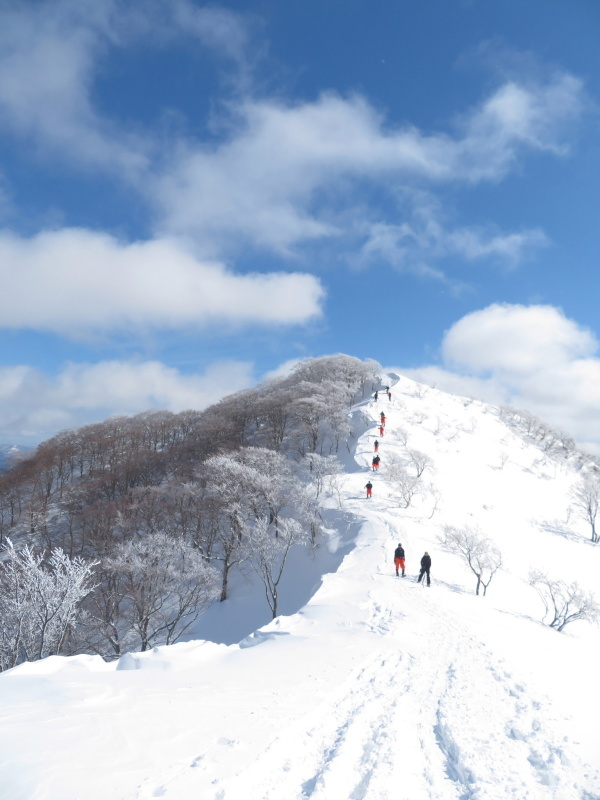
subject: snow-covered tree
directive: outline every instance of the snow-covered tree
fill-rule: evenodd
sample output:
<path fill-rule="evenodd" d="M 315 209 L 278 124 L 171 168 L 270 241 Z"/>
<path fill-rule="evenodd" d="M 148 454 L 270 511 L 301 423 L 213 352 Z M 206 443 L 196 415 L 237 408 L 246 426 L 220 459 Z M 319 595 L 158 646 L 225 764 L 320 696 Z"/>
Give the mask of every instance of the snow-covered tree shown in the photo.
<path fill-rule="evenodd" d="M 212 555 L 213 560 L 218 560 L 222 563 L 221 602 L 227 598 L 230 569 L 244 560 L 245 554 L 243 548 L 243 532 L 247 522 L 257 517 L 254 509 L 258 508 L 259 501 L 255 489 L 261 482 L 261 475 L 251 467 L 241 463 L 235 457 L 235 453 L 225 456 L 216 456 L 209 459 L 203 464 L 203 472 L 207 486 L 207 496 L 211 498 L 220 511 L 220 518 L 216 532 L 218 545 Z"/>
<path fill-rule="evenodd" d="M 485 537 L 479 529 L 467 526 L 460 528 L 449 525 L 444 525 L 439 540 L 441 545 L 451 552 L 461 557 L 475 576 L 477 581 L 476 586 L 476 593 L 478 596 L 482 586 L 484 597 L 494 576 L 502 564 L 502 555 L 489 538 Z"/>
<path fill-rule="evenodd" d="M 264 585 L 266 598 L 274 619 L 278 614 L 279 587 L 290 552 L 294 545 L 306 544 L 308 537 L 302 526 L 296 519 L 283 519 L 280 524 L 279 535 L 275 537 L 273 531 L 266 520 L 260 520 L 249 532 L 249 560 L 256 572 L 260 577 Z"/>
<path fill-rule="evenodd" d="M 409 449 L 407 452 L 407 459 L 410 466 L 414 471 L 417 478 L 420 478 L 425 470 L 433 468 L 433 461 L 427 454 L 415 449 Z"/>
<path fill-rule="evenodd" d="M 218 596 L 218 574 L 193 546 L 180 537 L 172 537 L 162 532 L 158 532 L 123 542 L 117 549 L 115 554 L 105 560 L 103 567 L 115 575 L 117 580 L 116 591 L 122 599 L 120 605 L 120 616 L 122 623 L 137 635 L 136 647 L 143 651 L 158 644 L 171 644 L 177 641 L 193 622 Z"/>
<path fill-rule="evenodd" d="M 423 487 L 423 483 L 420 477 L 410 473 L 407 468 L 405 460 L 391 455 L 386 462 L 386 478 L 391 487 L 393 492 L 397 499 L 401 508 L 408 508 L 411 504 L 416 496 L 422 493 Z"/>
<path fill-rule="evenodd" d="M 591 533 L 591 541 L 597 543 L 600 538 L 596 529 L 596 522 L 600 506 L 600 480 L 597 475 L 587 474 L 575 488 L 572 493 L 573 507 L 579 517 L 585 521 L 590 525 Z"/>
<path fill-rule="evenodd" d="M 305 457 L 305 462 L 308 466 L 308 470 L 310 482 L 313 488 L 315 501 L 318 501 L 322 494 L 331 484 L 331 478 L 339 475 L 343 472 L 342 466 L 336 456 L 331 455 L 325 456 L 315 453 L 308 453 Z"/>
<path fill-rule="evenodd" d="M 530 585 L 535 588 L 544 605 L 545 611 L 542 621 L 561 632 L 568 624 L 578 620 L 584 620 L 595 623 L 600 617 L 600 605 L 593 594 L 585 591 L 575 582 L 569 583 L 560 580 L 552 579 L 539 570 L 531 570 L 529 577 Z"/>
<path fill-rule="evenodd" d="M 0 667 L 6 669 L 26 660 L 32 661 L 60 653 L 67 633 L 76 623 L 78 606 L 84 597 L 93 589 L 92 580 L 94 563 L 87 563 L 81 558 L 70 559 L 59 547 L 52 551 L 46 560 L 42 554 L 36 554 L 27 546 L 17 551 L 8 539 L 0 567 Z"/>
<path fill-rule="evenodd" d="M 295 506 L 304 507 L 306 498 L 304 486 L 294 472 L 290 461 L 280 453 L 262 448 L 248 447 L 229 454 L 210 458 L 204 463 L 204 474 L 207 485 L 206 493 L 221 509 L 222 520 L 217 532 L 219 547 L 213 551 L 211 558 L 223 562 L 221 599 L 226 600 L 230 569 L 247 558 L 247 550 L 244 546 L 244 530 L 265 517 L 273 528 L 275 537 L 279 536 L 279 521 L 284 512 L 290 517 Z"/>

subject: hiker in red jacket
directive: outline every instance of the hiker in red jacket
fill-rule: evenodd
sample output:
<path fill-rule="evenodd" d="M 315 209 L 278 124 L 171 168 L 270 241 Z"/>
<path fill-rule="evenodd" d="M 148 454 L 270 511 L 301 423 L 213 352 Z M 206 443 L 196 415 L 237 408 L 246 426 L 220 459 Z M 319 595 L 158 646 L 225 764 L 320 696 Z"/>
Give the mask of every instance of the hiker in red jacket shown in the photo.
<path fill-rule="evenodd" d="M 382 424 L 379 428 L 379 433 L 380 437 L 383 437 L 384 435 L 384 428 Z"/>

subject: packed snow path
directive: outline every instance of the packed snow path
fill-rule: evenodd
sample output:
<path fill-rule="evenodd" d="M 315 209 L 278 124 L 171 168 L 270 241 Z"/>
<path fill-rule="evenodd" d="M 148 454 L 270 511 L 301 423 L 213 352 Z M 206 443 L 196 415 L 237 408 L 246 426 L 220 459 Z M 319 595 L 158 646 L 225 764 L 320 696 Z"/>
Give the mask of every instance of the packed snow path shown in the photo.
<path fill-rule="evenodd" d="M 363 469 L 346 474 L 343 496 L 344 509 L 362 521 L 356 545 L 335 574 L 327 575 L 312 601 L 295 615 L 281 617 L 233 647 L 196 641 L 122 658 L 118 668 L 91 657 L 51 660 L 21 667 L 0 678 L 0 777 L 3 800 L 190 800 L 522 800 L 599 800 L 597 689 L 598 634 L 569 638 L 539 624 L 535 618 L 535 599 L 522 579 L 533 560 L 557 564 L 592 582 L 599 569 L 598 551 L 581 540 L 547 532 L 558 523 L 573 476 L 547 463 L 535 463 L 540 453 L 524 446 L 484 408 L 433 392 L 425 399 L 417 386 L 402 379 L 391 404 L 367 402 L 354 413 L 367 416 L 367 431 L 357 442 L 356 461 Z M 435 543 L 440 521 L 456 522 L 459 514 L 499 533 L 508 566 L 485 599 L 474 597 L 472 576 Z M 392 452 L 405 452 L 403 428 L 410 428 L 410 444 L 431 456 L 439 498 L 434 514 L 433 495 L 400 512 L 386 474 Z M 364 497 L 380 408 L 388 415 L 373 500 Z M 414 582 L 420 557 L 426 548 L 433 554 L 432 588 Z M 407 578 L 394 577 L 392 551 L 400 540 L 407 551 Z M 502 452 L 511 458 L 500 470 Z"/>

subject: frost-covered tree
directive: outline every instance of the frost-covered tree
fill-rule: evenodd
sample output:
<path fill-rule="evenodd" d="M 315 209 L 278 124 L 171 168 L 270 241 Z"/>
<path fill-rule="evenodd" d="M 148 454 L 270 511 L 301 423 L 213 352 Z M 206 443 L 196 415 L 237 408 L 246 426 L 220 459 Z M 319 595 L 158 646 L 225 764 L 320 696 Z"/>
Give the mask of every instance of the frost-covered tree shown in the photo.
<path fill-rule="evenodd" d="M 420 477 L 408 471 L 405 460 L 396 457 L 391 455 L 386 462 L 386 478 L 391 487 L 393 492 L 397 499 L 401 508 L 408 508 L 411 504 L 416 496 L 422 493 L 423 489 L 423 483 Z"/>
<path fill-rule="evenodd" d="M 479 529 L 467 526 L 460 528 L 449 525 L 444 525 L 439 540 L 441 545 L 451 552 L 461 557 L 475 576 L 477 581 L 475 593 L 479 596 L 480 588 L 483 587 L 483 595 L 486 595 L 487 589 L 494 576 L 502 564 L 502 556 L 491 540 L 483 535 Z"/>
<path fill-rule="evenodd" d="M 587 474 L 574 489 L 572 493 L 573 507 L 579 517 L 585 521 L 590 525 L 591 533 L 591 541 L 595 543 L 599 542 L 599 536 L 596 529 L 596 522 L 600 505 L 600 480 L 596 475 Z"/>
<path fill-rule="evenodd" d="M 279 534 L 276 538 L 273 531 L 265 519 L 258 522 L 248 533 L 249 543 L 249 559 L 254 569 L 261 579 L 264 585 L 266 598 L 274 619 L 278 614 L 279 587 L 290 551 L 294 545 L 306 544 L 308 537 L 302 526 L 296 519 L 283 519 L 280 525 Z"/>
<path fill-rule="evenodd" d="M 325 456 L 315 453 L 307 453 L 304 459 L 308 469 L 310 482 L 314 492 L 315 502 L 319 500 L 323 492 L 331 487 L 331 479 L 343 473 L 342 466 L 337 458 L 332 455 Z"/>
<path fill-rule="evenodd" d="M 241 450 L 232 457 L 251 470 L 250 478 L 253 484 L 248 487 L 248 501 L 251 506 L 255 518 L 259 519 L 268 513 L 269 523 L 273 524 L 277 535 L 279 518 L 284 509 L 292 507 L 294 503 L 294 498 L 303 490 L 303 486 L 294 473 L 291 461 L 279 453 L 265 448 L 248 447 Z"/>
<path fill-rule="evenodd" d="M 175 538 L 161 532 L 123 542 L 117 549 L 114 555 L 105 560 L 103 567 L 117 578 L 115 589 L 120 599 L 120 625 L 134 632 L 137 637 L 136 648 L 143 651 L 158 644 L 171 644 L 177 641 L 195 620 L 218 596 L 218 574 L 194 547 L 181 538 Z"/>
<path fill-rule="evenodd" d="M 382 370 L 381 365 L 375 361 L 370 359 L 363 361 L 357 358 L 343 354 L 328 356 L 317 359 L 305 359 L 294 368 L 294 378 L 315 383 L 326 381 L 333 382 L 348 389 L 352 397 L 359 391 L 362 391 L 364 397 L 364 388 L 368 385 L 372 387 L 378 383 Z"/>
<path fill-rule="evenodd" d="M 247 557 L 247 551 L 244 547 L 244 531 L 248 525 L 266 518 L 273 527 L 275 538 L 279 533 L 279 520 L 284 511 L 291 516 L 295 505 L 304 505 L 304 487 L 293 471 L 291 462 L 279 453 L 262 448 L 245 448 L 236 452 L 210 458 L 205 462 L 204 469 L 207 495 L 221 508 L 221 522 L 217 530 L 218 547 L 214 549 L 211 558 L 222 562 L 222 585 L 221 600 L 227 597 L 230 568 L 240 563 Z"/>
<path fill-rule="evenodd" d="M 38 660 L 47 656 L 59 654 L 69 629 L 75 626 L 79 604 L 92 589 L 93 563 L 87 563 L 81 558 L 70 559 L 60 548 L 54 549 L 46 560 L 42 554 L 36 554 L 27 546 L 17 551 L 8 539 L 0 566 L 0 665 L 3 670 L 12 667 L 21 662 Z"/>
<path fill-rule="evenodd" d="M 259 444 L 263 444 L 267 447 L 278 451 L 284 448 L 291 421 L 291 403 L 297 397 L 293 388 L 288 386 L 280 386 L 278 382 L 273 381 L 264 385 L 258 398 L 255 411 L 257 422 L 256 438 Z"/>
<path fill-rule="evenodd" d="M 295 400 L 292 405 L 292 409 L 294 424 L 294 438 L 297 443 L 298 452 L 302 455 L 311 452 L 317 452 L 323 440 L 325 423 L 328 410 L 327 398 L 322 395 L 317 389 L 312 396 L 308 394 Z"/>
<path fill-rule="evenodd" d="M 596 598 L 592 593 L 584 591 L 575 581 L 568 584 L 563 581 L 549 578 L 546 574 L 538 570 L 531 570 L 529 577 L 529 582 L 536 590 L 544 605 L 545 612 L 542 621 L 561 632 L 568 624 L 578 620 L 584 620 L 595 623 L 600 617 L 600 606 Z"/>
<path fill-rule="evenodd" d="M 400 427 L 395 429 L 395 436 L 397 440 L 401 444 L 406 447 L 409 438 L 408 431 L 404 428 Z"/>
<path fill-rule="evenodd" d="M 243 547 L 243 532 L 248 522 L 257 516 L 253 509 L 258 507 L 259 500 L 255 493 L 255 487 L 262 481 L 259 473 L 248 466 L 239 462 L 234 456 L 214 456 L 207 460 L 203 466 L 203 472 L 207 487 L 207 494 L 218 508 L 219 519 L 216 531 L 217 545 L 211 559 L 221 562 L 222 568 L 221 592 L 220 600 L 224 601 L 228 595 L 229 576 L 231 569 L 245 559 Z"/>
<path fill-rule="evenodd" d="M 414 471 L 417 478 L 420 478 L 426 469 L 432 469 L 433 465 L 433 461 L 427 454 L 415 449 L 409 449 L 407 452 L 407 459 L 410 466 Z"/>

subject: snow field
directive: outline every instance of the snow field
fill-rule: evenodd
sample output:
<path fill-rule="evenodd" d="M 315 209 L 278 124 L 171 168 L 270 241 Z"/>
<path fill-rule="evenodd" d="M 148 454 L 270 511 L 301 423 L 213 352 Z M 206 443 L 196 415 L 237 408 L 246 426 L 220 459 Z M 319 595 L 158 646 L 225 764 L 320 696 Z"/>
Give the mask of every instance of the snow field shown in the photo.
<path fill-rule="evenodd" d="M 272 622 L 232 646 L 193 641 L 124 657 L 115 665 L 94 658 L 52 659 L 18 668 L 0 677 L 0 776 L 3 800 L 190 800 L 457 800 L 596 800 L 600 798 L 597 658 L 600 639 L 597 629 L 578 622 L 561 635 L 540 624 L 540 601 L 525 579 L 532 564 L 593 589 L 597 584 L 600 550 L 588 544 L 585 526 L 568 514 L 569 492 L 577 475 L 513 434 L 489 407 L 422 387 L 402 377 L 393 387 L 393 403 L 364 401 L 352 413 L 371 424 L 357 442 L 354 466 L 349 464 L 343 491 L 344 512 L 360 523 L 355 545 L 303 609 Z M 458 558 L 441 550 L 437 538 L 442 523 L 478 525 L 503 550 L 504 568 L 494 579 L 485 598 L 474 596 L 475 579 Z M 403 511 L 385 474 L 391 453 L 403 458 L 407 447 L 425 452 L 433 461 L 422 477 L 439 491 L 438 507 L 427 493 Z M 378 475 L 370 470 L 379 411 L 388 415 Z M 431 589 L 414 583 L 424 549 L 433 556 Z M 407 578 L 395 578 L 392 559 L 398 541 L 407 551 Z M 364 485 L 372 478 L 374 499 L 366 501 Z M 408 432 L 407 445 L 402 444 L 401 428 Z"/>

